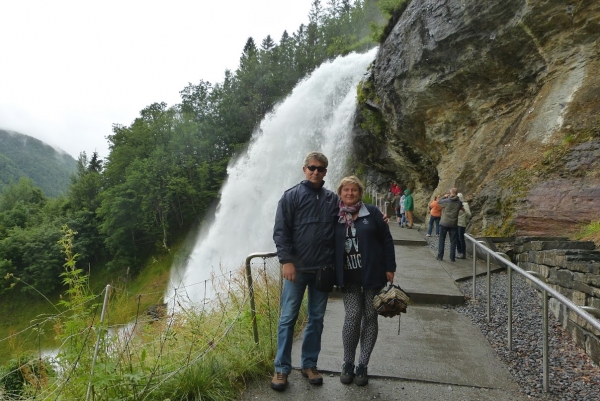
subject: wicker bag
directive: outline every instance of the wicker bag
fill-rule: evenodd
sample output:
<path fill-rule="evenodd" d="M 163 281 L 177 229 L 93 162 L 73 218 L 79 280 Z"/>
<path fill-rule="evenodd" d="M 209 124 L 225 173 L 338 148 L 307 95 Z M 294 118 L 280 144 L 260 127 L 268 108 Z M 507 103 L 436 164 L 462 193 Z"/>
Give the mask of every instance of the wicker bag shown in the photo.
<path fill-rule="evenodd" d="M 374 306 L 378 314 L 387 317 L 393 317 L 402 313 L 406 313 L 407 308 L 409 301 L 408 295 L 398 286 L 391 283 L 388 287 L 382 289 L 374 298 Z"/>
<path fill-rule="evenodd" d="M 389 286 L 382 289 L 374 298 L 374 307 L 378 314 L 387 317 L 393 317 L 402 313 L 406 313 L 408 304 L 410 300 L 408 296 L 398 285 L 390 284 Z M 400 317 L 399 319 L 398 335 L 400 332 Z"/>

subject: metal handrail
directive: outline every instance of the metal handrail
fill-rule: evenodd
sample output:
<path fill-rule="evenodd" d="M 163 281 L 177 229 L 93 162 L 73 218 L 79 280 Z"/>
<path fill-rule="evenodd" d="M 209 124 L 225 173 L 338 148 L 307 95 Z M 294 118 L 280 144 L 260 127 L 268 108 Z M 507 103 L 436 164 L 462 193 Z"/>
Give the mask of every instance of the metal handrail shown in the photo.
<path fill-rule="evenodd" d="M 276 256 L 278 254 L 275 252 L 261 252 L 257 253 L 253 253 L 247 256 L 245 264 L 246 270 L 246 275 L 248 284 L 250 301 L 251 315 L 253 330 L 255 344 L 259 345 L 258 327 L 256 317 L 256 309 L 254 291 L 252 275 L 251 270 L 251 260 L 255 258 L 260 257 L 264 259 L 267 258 Z"/>
<path fill-rule="evenodd" d="M 473 299 L 475 299 L 476 267 L 477 252 L 478 250 L 486 254 L 487 264 L 487 303 L 488 323 L 490 319 L 491 287 L 490 258 L 494 258 L 499 265 L 504 265 L 507 267 L 508 283 L 508 343 L 509 351 L 512 351 L 512 270 L 524 276 L 542 290 L 543 294 L 543 386 L 545 393 L 548 389 L 548 294 L 564 305 L 596 329 L 600 331 L 600 321 L 595 319 L 592 313 L 600 317 L 600 310 L 587 306 L 579 306 L 546 284 L 545 279 L 541 274 L 531 271 L 526 271 L 514 264 L 506 254 L 499 252 L 495 252 L 487 247 L 485 242 L 477 240 L 469 234 L 465 234 L 465 238 L 473 244 Z"/>

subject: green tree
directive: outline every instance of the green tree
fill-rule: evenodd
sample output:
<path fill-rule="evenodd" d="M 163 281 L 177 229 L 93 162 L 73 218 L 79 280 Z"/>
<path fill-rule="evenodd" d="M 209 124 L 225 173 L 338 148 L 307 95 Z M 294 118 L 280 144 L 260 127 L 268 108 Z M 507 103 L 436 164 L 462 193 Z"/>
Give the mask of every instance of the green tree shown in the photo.
<path fill-rule="evenodd" d="M 82 263 L 100 262 L 106 255 L 106 249 L 104 245 L 105 238 L 99 231 L 101 220 L 97 214 L 101 201 L 101 193 L 103 189 L 103 179 L 102 174 L 103 162 L 95 151 L 89 161 L 86 152 L 82 152 L 78 159 L 77 173 L 71 177 L 71 185 L 67 193 L 68 225 L 80 234 L 73 241 Z"/>

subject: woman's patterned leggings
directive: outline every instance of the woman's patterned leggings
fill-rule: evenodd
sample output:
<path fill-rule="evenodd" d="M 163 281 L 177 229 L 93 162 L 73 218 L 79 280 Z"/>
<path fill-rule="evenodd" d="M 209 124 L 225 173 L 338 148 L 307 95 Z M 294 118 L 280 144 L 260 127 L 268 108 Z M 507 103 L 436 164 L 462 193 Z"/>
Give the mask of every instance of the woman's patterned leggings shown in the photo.
<path fill-rule="evenodd" d="M 373 298 L 380 291 L 377 289 L 366 289 L 362 290 L 360 286 L 355 284 L 350 284 L 343 287 L 343 299 L 345 310 L 345 317 L 342 334 L 343 338 L 344 358 L 344 362 L 349 362 L 354 364 L 356 353 L 356 349 L 360 339 L 360 347 L 361 349 L 358 364 L 368 365 L 371 354 L 376 342 L 378 334 L 378 316 L 373 305 Z"/>

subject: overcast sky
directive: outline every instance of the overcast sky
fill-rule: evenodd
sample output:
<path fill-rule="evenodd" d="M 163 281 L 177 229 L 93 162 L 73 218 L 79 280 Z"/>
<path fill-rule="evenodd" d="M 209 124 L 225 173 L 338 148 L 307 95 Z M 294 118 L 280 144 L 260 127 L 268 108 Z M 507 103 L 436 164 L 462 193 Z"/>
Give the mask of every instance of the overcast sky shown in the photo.
<path fill-rule="evenodd" d="M 307 23 L 311 0 L 233 0 L 225 1 L 203 0 L 104 0 L 100 1 L 70 0 L 0 0 L 0 128 L 17 131 L 40 139 L 67 152 L 76 158 L 82 150 L 90 154 L 96 149 L 102 158 L 108 155 L 107 136 L 111 134 L 112 123 L 130 125 L 143 108 L 155 102 L 164 101 L 170 106 L 180 101 L 179 93 L 189 82 L 196 83 L 201 79 L 215 83 L 222 81 L 225 69 L 236 70 L 246 38 L 252 36 L 258 45 L 269 33 L 277 43 L 285 29 L 291 34 L 303 23 Z"/>

